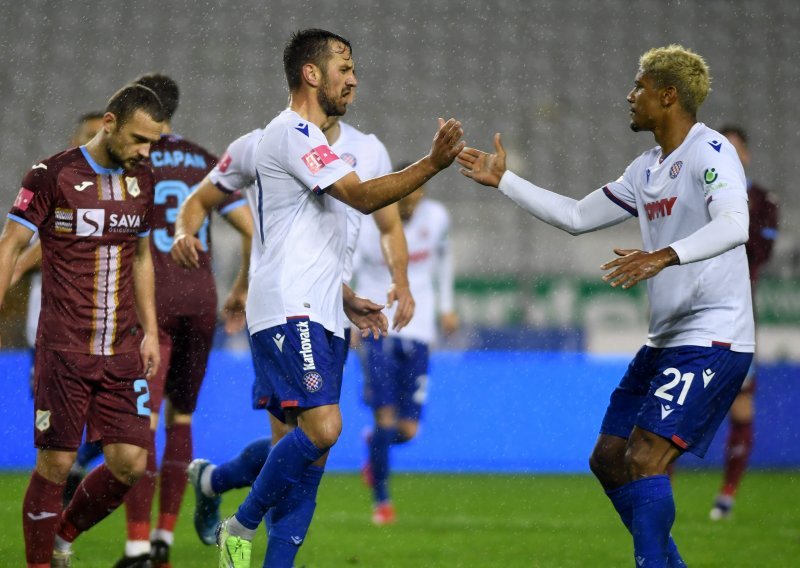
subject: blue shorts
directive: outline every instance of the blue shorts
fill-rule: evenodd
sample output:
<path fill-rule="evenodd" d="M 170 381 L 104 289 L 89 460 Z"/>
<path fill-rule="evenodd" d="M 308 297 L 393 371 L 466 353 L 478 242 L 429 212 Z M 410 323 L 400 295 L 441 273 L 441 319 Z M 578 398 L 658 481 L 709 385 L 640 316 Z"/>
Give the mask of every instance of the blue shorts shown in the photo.
<path fill-rule="evenodd" d="M 619 385 L 612 394 L 601 428 L 601 433 L 629 438 L 634 425 L 672 441 L 675 445 L 700 457 L 704 456 L 715 434 L 741 387 L 753 357 L 753 353 L 742 353 L 719 347 L 684 346 L 672 348 L 653 348 L 645 346 L 641 348 L 629 366 Z"/>
<path fill-rule="evenodd" d="M 310 408 L 339 403 L 345 349 L 344 340 L 307 318 L 290 318 L 287 323 L 260 331 L 250 337 L 251 347 L 256 375 L 253 387 L 253 408 L 266 408 L 278 418 L 284 421 L 283 408 Z"/>
<path fill-rule="evenodd" d="M 363 340 L 363 353 L 362 362 L 365 376 L 364 397 L 365 401 L 371 408 L 376 409 L 387 406 L 393 406 L 400 419 L 419 420 L 427 395 L 429 360 L 429 347 L 426 343 L 395 337 L 375 339 L 371 337 Z"/>

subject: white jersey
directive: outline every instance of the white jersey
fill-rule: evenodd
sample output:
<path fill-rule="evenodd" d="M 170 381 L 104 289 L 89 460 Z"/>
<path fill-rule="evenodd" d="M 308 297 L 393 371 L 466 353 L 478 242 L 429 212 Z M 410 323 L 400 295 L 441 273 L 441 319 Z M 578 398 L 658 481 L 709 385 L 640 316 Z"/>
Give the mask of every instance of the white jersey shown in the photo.
<path fill-rule="evenodd" d="M 746 199 L 747 184 L 743 168 L 734 149 L 725 137 L 700 122 L 692 127 L 683 143 L 661 162 L 661 149 L 657 147 L 644 153 L 631 163 L 620 178 L 605 187 L 606 196 L 639 219 L 645 250 L 651 251 L 666 247 L 694 233 L 711 221 L 707 205 L 713 200 L 718 203 L 731 198 Z M 744 244 L 715 257 L 683 265 L 669 267 L 647 281 L 650 304 L 650 324 L 648 345 L 655 347 L 671 347 L 685 345 L 708 346 L 727 343 L 734 351 L 753 352 L 755 344 L 753 314 L 747 261 Z"/>
<path fill-rule="evenodd" d="M 365 134 L 353 127 L 339 120 L 340 130 L 340 136 L 331 147 L 338 156 L 352 166 L 362 181 L 382 176 L 392 172 L 391 161 L 387 150 L 380 140 L 373 134 Z M 362 221 L 365 215 L 353 208 L 345 205 L 347 213 L 347 250 L 344 268 L 344 283 L 351 283 L 353 269 L 353 256 L 358 239 Z M 385 289 L 382 296 L 377 298 L 370 298 L 381 304 L 385 296 Z"/>
<path fill-rule="evenodd" d="M 251 211 L 255 211 L 257 207 L 256 199 L 258 191 L 256 183 L 255 156 L 256 148 L 264 132 L 263 127 L 252 131 L 240 137 L 229 145 L 222 157 L 209 174 L 209 180 L 221 190 L 230 193 L 240 190 L 246 198 Z M 254 237 L 254 244 L 251 248 L 249 276 L 249 281 L 252 281 L 254 271 L 259 262 L 260 250 L 255 244 L 255 234 Z"/>
<path fill-rule="evenodd" d="M 307 316 L 338 336 L 343 338 L 342 273 L 346 247 L 346 214 L 343 204 L 325 193 L 326 189 L 352 171 L 352 167 L 334 153 L 320 129 L 290 109 L 286 109 L 267 125 L 254 153 L 256 187 L 248 192 L 254 194 L 250 200 L 254 223 L 254 241 L 256 265 L 252 273 L 246 309 L 250 334 L 287 322 L 287 318 Z"/>
<path fill-rule="evenodd" d="M 398 332 L 390 330 L 390 334 L 431 344 L 436 338 L 436 315 L 453 310 L 453 273 L 449 237 L 449 216 L 444 206 L 436 201 L 424 198 L 418 204 L 412 216 L 403 226 L 409 250 L 408 277 L 410 289 L 416 304 L 415 315 L 407 326 Z M 356 251 L 355 274 L 357 291 L 362 297 L 379 298 L 385 294 L 392 281 L 380 249 L 378 228 L 372 218 L 364 220 Z M 391 309 L 387 316 L 391 320 L 393 316 Z M 438 284 L 438 295 L 434 289 Z"/>

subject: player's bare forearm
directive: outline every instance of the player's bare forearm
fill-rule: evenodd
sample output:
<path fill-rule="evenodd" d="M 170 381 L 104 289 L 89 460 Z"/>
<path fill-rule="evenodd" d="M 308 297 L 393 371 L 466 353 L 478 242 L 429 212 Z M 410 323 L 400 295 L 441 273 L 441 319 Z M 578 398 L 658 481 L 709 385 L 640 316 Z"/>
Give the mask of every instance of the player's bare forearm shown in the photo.
<path fill-rule="evenodd" d="M 199 268 L 199 256 L 198 251 L 203 250 L 202 243 L 195 236 L 210 214 L 214 207 L 222 203 L 227 194 L 218 188 L 206 177 L 201 183 L 196 190 L 191 193 L 184 202 L 179 211 L 175 224 L 175 231 L 172 249 L 170 253 L 174 261 L 185 268 Z"/>
<path fill-rule="evenodd" d="M 17 259 L 11 282 L 12 286 L 21 279 L 24 275 L 33 270 L 39 270 L 41 265 L 42 257 L 41 243 L 38 240 L 23 250 Z"/>
<path fill-rule="evenodd" d="M 656 251 L 648 252 L 636 249 L 614 249 L 614 253 L 620 257 L 601 265 L 601 270 L 613 270 L 601 278 L 608 283 L 613 287 L 620 287 L 627 289 L 635 285 L 640 281 L 654 277 L 666 267 L 679 264 L 679 257 L 671 247 L 666 247 Z"/>
<path fill-rule="evenodd" d="M 463 135 L 460 122 L 450 118 L 446 123 L 440 118 L 440 127 L 436 134 L 429 154 L 415 163 L 400 171 L 362 182 L 355 173 L 350 173 L 335 183 L 328 191 L 332 196 L 363 213 L 368 214 L 397 201 L 417 189 L 440 171 L 449 166 L 464 147 L 464 142 L 460 140 Z"/>
<path fill-rule="evenodd" d="M 0 237 L 0 306 L 2 306 L 5 295 L 11 284 L 12 276 L 19 258 L 33 235 L 33 231 L 22 225 L 12 220 L 8 220 Z"/>

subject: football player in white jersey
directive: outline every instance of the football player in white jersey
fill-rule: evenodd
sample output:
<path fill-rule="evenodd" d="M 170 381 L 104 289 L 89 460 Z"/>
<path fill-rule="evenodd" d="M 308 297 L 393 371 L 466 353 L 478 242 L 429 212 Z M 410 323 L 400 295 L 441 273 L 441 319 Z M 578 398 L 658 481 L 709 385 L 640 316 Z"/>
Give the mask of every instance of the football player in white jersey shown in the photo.
<path fill-rule="evenodd" d="M 641 56 L 632 91 L 628 95 L 632 131 L 651 131 L 659 145 L 636 158 L 619 179 L 577 201 L 540 188 L 506 170 L 506 154 L 496 133 L 494 155 L 468 148 L 458 157 L 463 174 L 482 184 L 495 187 L 539 219 L 573 234 L 598 230 L 638 216 L 645 249 L 615 249 L 618 258 L 603 265 L 605 282 L 626 289 L 647 278 L 650 307 L 650 324 L 647 344 L 637 354 L 611 398 L 589 465 L 633 536 L 636 565 L 644 568 L 685 566 L 669 533 L 675 517 L 675 506 L 666 467 L 686 450 L 702 457 L 742 384 L 754 352 L 754 326 L 745 244 L 748 237 L 748 207 L 745 174 L 735 150 L 725 137 L 697 121 L 696 113 L 711 88 L 708 67 L 702 57 L 678 45 L 650 50 Z"/>
<path fill-rule="evenodd" d="M 374 427 L 367 441 L 369 459 L 362 475 L 373 491 L 374 504 L 372 519 L 377 526 L 395 522 L 395 511 L 389 495 L 390 446 L 407 442 L 416 436 L 427 392 L 430 345 L 436 340 L 437 316 L 443 332 L 449 335 L 457 330 L 458 320 L 453 308 L 453 275 L 449 236 L 449 217 L 446 209 L 440 202 L 424 198 L 424 187 L 401 199 L 399 206 L 409 252 L 409 280 L 416 303 L 415 317 L 406 328 L 391 331 L 386 338 L 365 338 L 362 344 L 362 360 L 365 379 L 364 392 L 365 401 L 373 409 Z M 378 297 L 391 284 L 377 240 L 377 226 L 370 220 L 365 220 L 356 250 L 355 271 L 356 291 L 364 297 Z"/>
<path fill-rule="evenodd" d="M 291 566 L 313 515 L 317 490 L 328 453 L 341 432 L 341 416 L 338 405 L 344 352 L 342 302 L 349 317 L 363 332 L 378 335 L 386 332 L 387 322 L 380 310 L 384 307 L 358 297 L 342 283 L 347 230 L 344 203 L 366 214 L 399 200 L 451 164 L 463 147 L 461 125 L 457 120 L 441 120 L 429 154 L 405 170 L 364 182 L 330 147 L 322 131 L 332 117 L 343 115 L 357 82 L 349 41 L 328 31 L 312 29 L 295 33 L 284 51 L 284 65 L 290 92 L 290 106 L 268 124 L 255 153 L 257 191 L 254 201 L 256 264 L 249 291 L 246 312 L 256 366 L 256 380 L 266 383 L 273 394 L 270 410 L 296 427 L 275 445 L 238 513 L 221 524 L 218 536 L 221 566 L 249 566 L 252 536 L 264 515 L 270 508 L 273 522 L 289 518 L 293 524 L 282 541 L 270 539 L 265 562 L 267 566 Z M 192 211 L 185 206 L 178 221 L 174 249 L 179 261 L 190 267 L 201 244 L 191 236 L 204 218 L 203 209 Z"/>
<path fill-rule="evenodd" d="M 214 531 L 219 521 L 219 511 L 222 494 L 232 489 L 251 486 L 268 455 L 271 444 L 276 444 L 290 429 L 270 412 L 271 438 L 261 438 L 251 442 L 230 461 L 217 465 L 201 458 L 194 460 L 188 470 L 189 479 L 195 490 L 196 498 L 194 520 L 195 528 L 202 542 L 209 544 L 214 543 Z M 414 315 L 414 300 L 409 289 L 407 270 L 408 252 L 398 205 L 392 204 L 374 212 L 372 224 L 376 228 L 375 245 L 382 252 L 383 270 L 391 281 L 375 298 L 387 295 L 387 306 L 393 306 L 397 302 L 393 315 L 393 329 L 402 329 Z M 188 200 L 214 199 L 221 189 L 226 194 L 240 189 L 247 197 L 254 211 L 256 206 L 254 199 L 256 192 L 255 151 L 264 129 L 256 129 L 232 142 L 217 165 Z M 323 132 L 334 151 L 355 168 L 360 177 L 368 179 L 392 172 L 391 163 L 385 147 L 375 135 L 367 135 L 337 119 Z M 347 207 L 348 242 L 343 279 L 348 284 L 352 273 L 352 257 L 364 214 Z M 259 409 L 266 408 L 272 393 L 260 390 L 264 385 L 256 382 L 253 394 L 253 407 Z M 274 539 L 280 532 L 280 528 L 270 523 Z M 346 330 L 345 347 L 349 344 L 349 326 Z M 254 258 L 250 266 L 258 264 Z"/>

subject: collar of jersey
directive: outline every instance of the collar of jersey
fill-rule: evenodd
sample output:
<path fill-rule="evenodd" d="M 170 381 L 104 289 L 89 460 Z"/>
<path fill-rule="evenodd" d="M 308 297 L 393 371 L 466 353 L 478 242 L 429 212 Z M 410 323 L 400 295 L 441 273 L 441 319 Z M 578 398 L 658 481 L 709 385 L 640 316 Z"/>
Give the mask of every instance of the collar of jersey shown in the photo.
<path fill-rule="evenodd" d="M 117 168 L 111 169 L 100 166 L 91 156 L 84 145 L 79 147 L 84 157 L 95 172 L 99 174 L 113 174 L 118 175 L 123 173 L 123 168 Z"/>

